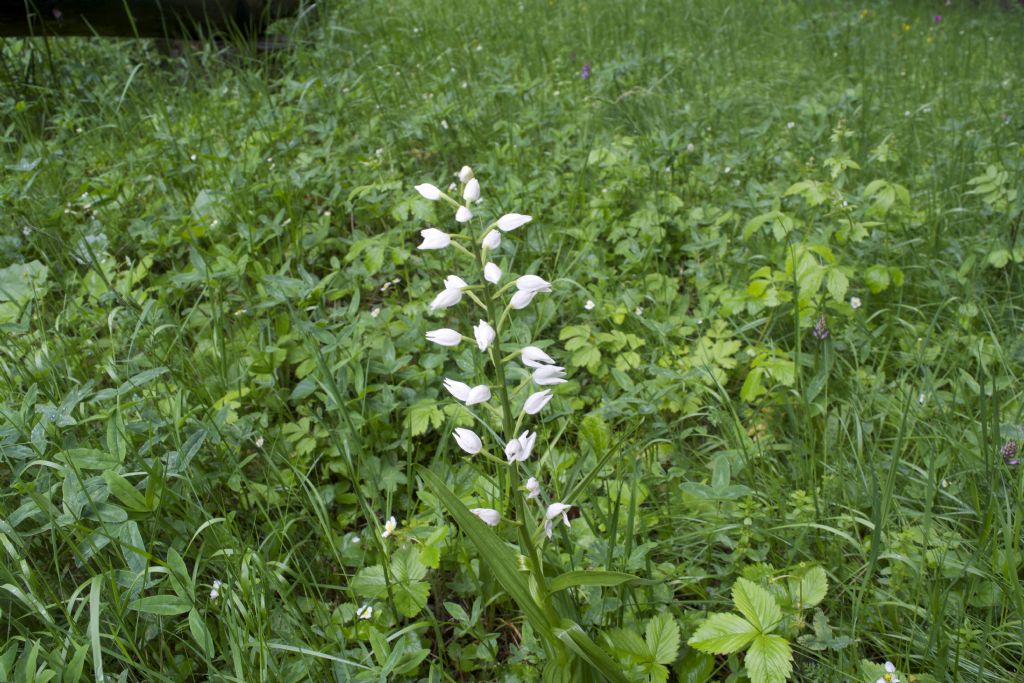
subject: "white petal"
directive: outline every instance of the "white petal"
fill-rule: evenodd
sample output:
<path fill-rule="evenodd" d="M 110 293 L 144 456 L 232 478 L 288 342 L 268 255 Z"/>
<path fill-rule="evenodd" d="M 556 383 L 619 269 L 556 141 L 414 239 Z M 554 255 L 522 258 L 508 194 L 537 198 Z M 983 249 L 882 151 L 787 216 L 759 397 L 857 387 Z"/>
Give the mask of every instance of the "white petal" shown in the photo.
<path fill-rule="evenodd" d="M 482 442 L 479 436 L 471 430 L 464 428 L 458 428 L 454 430 L 453 435 L 457 443 L 462 450 L 469 454 L 474 455 L 480 452 L 482 448 Z"/>
<path fill-rule="evenodd" d="M 553 536 L 553 526 L 551 520 L 545 520 L 545 531 L 548 539 L 551 539 Z"/>
<path fill-rule="evenodd" d="M 460 206 L 457 211 L 455 216 L 455 220 L 460 223 L 465 223 L 473 218 L 473 214 L 468 208 L 464 206 Z"/>
<path fill-rule="evenodd" d="M 542 410 L 551 400 L 552 394 L 550 390 L 545 390 L 531 394 L 527 399 L 523 409 L 526 413 L 531 415 L 536 414 Z"/>
<path fill-rule="evenodd" d="M 522 290 L 518 290 L 513 296 L 510 302 L 511 307 L 516 310 L 521 310 L 530 304 L 536 295 L 536 292 L 531 292 Z"/>
<path fill-rule="evenodd" d="M 451 241 L 450 235 L 436 228 L 428 228 L 420 231 L 423 242 L 417 248 L 421 250 L 431 250 L 447 248 Z"/>
<path fill-rule="evenodd" d="M 478 201 L 480 197 L 480 186 L 478 180 L 472 177 L 466 184 L 463 193 L 463 199 L 468 203 L 470 203 Z"/>
<path fill-rule="evenodd" d="M 494 230 L 490 230 L 484 237 L 482 243 L 484 248 L 492 250 L 497 248 L 501 242 L 501 232 Z"/>
<path fill-rule="evenodd" d="M 490 326 L 488 322 L 481 320 L 478 325 L 474 326 L 474 334 L 478 347 L 482 351 L 486 351 L 495 338 L 496 334 L 494 329 Z"/>
<path fill-rule="evenodd" d="M 457 304 L 461 300 L 462 294 L 461 289 L 447 288 L 436 296 L 429 306 L 430 310 L 443 309 L 451 307 Z"/>
<path fill-rule="evenodd" d="M 566 382 L 565 375 L 565 371 L 563 367 L 552 365 L 538 367 L 534 372 L 533 380 L 537 385 L 546 386 L 558 384 Z"/>
<path fill-rule="evenodd" d="M 444 388 L 457 400 L 465 402 L 469 397 L 471 389 L 467 384 L 447 378 L 445 378 L 443 382 Z"/>
<path fill-rule="evenodd" d="M 526 488 L 529 493 L 528 494 L 527 499 L 532 499 L 538 497 L 540 494 L 540 485 L 537 479 L 531 476 L 526 483 Z"/>
<path fill-rule="evenodd" d="M 463 166 L 458 174 L 459 181 L 463 183 L 467 183 L 474 178 L 474 173 L 472 169 L 468 166 Z"/>
<path fill-rule="evenodd" d="M 488 262 L 484 267 L 484 279 L 493 284 L 498 284 L 502 276 L 502 271 L 497 265 L 492 262 Z"/>
<path fill-rule="evenodd" d="M 500 521 L 500 513 L 496 510 L 488 508 L 474 508 L 469 510 L 485 523 L 491 526 L 497 526 Z"/>
<path fill-rule="evenodd" d="M 448 275 L 443 282 L 446 289 L 459 289 L 459 290 L 468 288 L 470 286 L 461 277 L 454 275 Z"/>
<path fill-rule="evenodd" d="M 533 368 L 537 368 L 544 364 L 553 364 L 555 361 L 541 349 L 535 346 L 526 346 L 521 351 L 521 359 L 524 365 Z"/>
<path fill-rule="evenodd" d="M 516 281 L 517 290 L 536 293 L 539 292 L 552 292 L 550 283 L 536 275 L 529 274 L 519 277 Z"/>
<path fill-rule="evenodd" d="M 887 673 L 894 673 L 896 672 L 896 668 L 894 664 L 890 661 L 886 661 L 884 666 Z"/>
<path fill-rule="evenodd" d="M 439 188 L 431 184 L 422 184 L 414 186 L 421 196 L 428 200 L 435 201 L 441 198 L 442 194 Z"/>
<path fill-rule="evenodd" d="M 471 389 L 465 401 L 467 406 L 485 402 L 491 398 L 491 390 L 485 385 L 477 385 Z"/>
<path fill-rule="evenodd" d="M 450 328 L 442 328 L 437 330 L 427 331 L 426 338 L 430 341 L 443 346 L 452 347 L 458 346 L 462 338 L 460 333 Z"/>
<path fill-rule="evenodd" d="M 498 227 L 501 231 L 506 232 L 514 230 L 528 223 L 532 220 L 531 216 L 514 213 L 510 213 L 502 216 L 498 221 Z"/>
<path fill-rule="evenodd" d="M 508 462 L 511 462 L 521 460 L 518 455 L 522 449 L 521 444 L 518 439 L 514 438 L 509 440 L 504 450 Z"/>
<path fill-rule="evenodd" d="M 522 433 L 518 439 L 520 445 L 520 449 L 517 455 L 518 460 L 523 461 L 527 460 L 531 455 L 537 436 L 536 432 L 531 433 L 527 430 Z"/>

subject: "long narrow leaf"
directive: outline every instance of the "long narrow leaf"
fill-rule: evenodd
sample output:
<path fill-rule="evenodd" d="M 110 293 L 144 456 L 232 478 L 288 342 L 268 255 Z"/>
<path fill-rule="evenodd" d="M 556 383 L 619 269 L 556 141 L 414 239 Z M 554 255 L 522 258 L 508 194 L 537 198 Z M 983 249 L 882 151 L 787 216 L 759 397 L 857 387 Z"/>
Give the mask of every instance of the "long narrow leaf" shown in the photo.
<path fill-rule="evenodd" d="M 578 586 L 593 586 L 612 587 L 632 582 L 643 582 L 643 580 L 631 574 L 619 572 L 578 570 L 564 573 L 551 580 L 548 590 L 555 592 Z"/>
<path fill-rule="evenodd" d="M 587 635 L 578 624 L 569 620 L 562 620 L 559 627 L 555 629 L 556 636 L 597 672 L 613 683 L 629 683 L 618 664 Z"/>

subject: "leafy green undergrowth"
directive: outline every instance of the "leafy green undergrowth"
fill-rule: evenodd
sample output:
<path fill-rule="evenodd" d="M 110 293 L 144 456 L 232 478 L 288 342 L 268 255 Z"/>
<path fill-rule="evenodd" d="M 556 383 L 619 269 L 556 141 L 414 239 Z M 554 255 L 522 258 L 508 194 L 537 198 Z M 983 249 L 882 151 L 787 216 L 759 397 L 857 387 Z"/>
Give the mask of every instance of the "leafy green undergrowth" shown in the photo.
<path fill-rule="evenodd" d="M 1021 395 L 1024 132 L 1020 12 L 983 3 L 719 3 L 712 0 L 570 3 L 540 0 L 472 6 L 402 1 L 372 6 L 338 2 L 279 25 L 292 46 L 267 55 L 207 43 L 172 57 L 150 42 L 3 40 L 0 261 L 0 608 L 2 681 L 361 680 L 585 680 L 590 673 L 547 666 L 545 637 L 611 660 L 628 680 L 877 681 L 890 660 L 901 681 L 1011 681 L 1024 666 L 1021 483 L 1015 444 L 1024 438 Z M 472 418 L 441 389 L 441 378 L 476 368 L 475 349 L 439 350 L 423 338 L 440 318 L 424 311 L 456 257 L 416 252 L 419 230 L 451 219 L 411 187 L 441 180 L 465 163 L 486 183 L 481 209 L 495 215 L 528 207 L 535 221 L 508 249 L 547 275 L 556 289 L 514 319 L 513 339 L 545 338 L 571 380 L 557 389 L 534 459 L 553 495 L 575 505 L 571 527 L 559 526 L 541 561 L 565 584 L 538 588 L 520 567 L 514 527 L 497 527 L 489 556 L 450 514 L 499 496 L 484 464 L 458 450 L 450 434 Z M 543 589 L 561 622 L 523 608 Z"/>

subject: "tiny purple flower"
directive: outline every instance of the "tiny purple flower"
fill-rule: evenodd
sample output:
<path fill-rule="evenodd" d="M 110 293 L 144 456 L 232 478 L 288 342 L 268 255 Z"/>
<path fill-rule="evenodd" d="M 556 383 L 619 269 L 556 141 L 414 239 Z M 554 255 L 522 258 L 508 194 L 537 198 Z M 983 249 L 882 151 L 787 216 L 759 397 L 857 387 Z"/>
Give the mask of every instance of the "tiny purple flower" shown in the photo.
<path fill-rule="evenodd" d="M 819 340 L 824 340 L 828 338 L 830 334 L 827 323 L 826 317 L 823 313 L 819 318 L 814 327 L 812 333 L 815 338 Z"/>
<path fill-rule="evenodd" d="M 932 20 L 936 23 L 941 23 L 943 18 L 942 15 L 934 15 Z"/>
<path fill-rule="evenodd" d="M 589 63 L 584 63 L 581 72 L 581 76 L 582 80 L 587 80 L 590 76 L 590 67 Z"/>

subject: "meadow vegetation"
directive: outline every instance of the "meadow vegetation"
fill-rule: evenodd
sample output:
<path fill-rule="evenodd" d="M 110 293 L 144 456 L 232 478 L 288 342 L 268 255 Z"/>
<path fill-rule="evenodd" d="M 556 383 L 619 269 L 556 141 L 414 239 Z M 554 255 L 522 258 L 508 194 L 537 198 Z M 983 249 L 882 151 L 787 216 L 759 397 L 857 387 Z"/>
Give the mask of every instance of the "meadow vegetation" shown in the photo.
<path fill-rule="evenodd" d="M 277 24 L 290 47 L 260 54 L 243 45 L 191 44 L 171 54 L 152 41 L 4 39 L 0 47 L 0 641 L 0 681 L 507 681 L 1016 681 L 1024 670 L 1024 474 L 1015 448 L 1024 437 L 1024 286 L 1024 12 L 993 3 L 663 0 L 337 3 Z M 413 189 L 429 183 L 459 198 L 470 165 L 482 190 L 465 244 L 477 257 L 483 228 L 507 213 L 532 215 L 491 251 L 507 282 L 534 273 L 552 286 L 509 315 L 487 357 L 469 331 L 483 315 L 470 300 L 429 312 L 446 275 L 482 284 L 457 249 L 418 250 L 427 227 L 457 234 L 452 208 Z M 521 463 L 504 449 L 520 404 L 495 394 L 484 406 L 456 401 L 444 386 L 507 365 L 511 388 L 530 382 L 517 351 L 536 343 L 566 372 L 524 427 L 537 432 Z M 469 337 L 453 348 L 426 339 L 441 327 Z M 474 290 L 489 306 L 497 286 Z"/>

